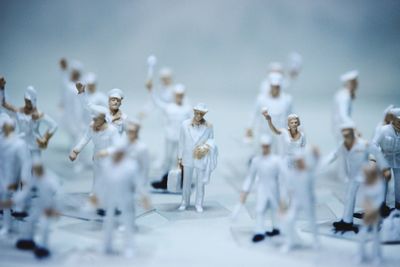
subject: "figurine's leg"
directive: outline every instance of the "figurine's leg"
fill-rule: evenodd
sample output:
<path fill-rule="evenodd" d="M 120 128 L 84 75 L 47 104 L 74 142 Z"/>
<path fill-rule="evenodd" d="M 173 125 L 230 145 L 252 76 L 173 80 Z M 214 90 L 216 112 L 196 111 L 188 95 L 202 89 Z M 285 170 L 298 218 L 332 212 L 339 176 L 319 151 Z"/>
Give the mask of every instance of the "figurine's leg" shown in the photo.
<path fill-rule="evenodd" d="M 380 262 L 382 259 L 382 253 L 380 241 L 379 231 L 378 227 L 379 223 L 375 223 L 372 227 L 372 232 L 373 238 L 372 243 L 373 241 L 372 248 L 372 257 L 376 260 L 374 261 Z"/>
<path fill-rule="evenodd" d="M 318 247 L 319 245 L 318 231 L 318 227 L 316 221 L 315 208 L 314 201 L 310 200 L 309 199 L 309 203 L 307 203 L 307 208 L 306 206 L 308 216 L 309 224 L 311 231 L 313 235 L 314 244 L 313 245 L 314 247 Z"/>
<path fill-rule="evenodd" d="M 167 173 L 170 170 L 172 162 L 171 162 L 173 146 L 173 141 L 169 140 L 170 139 L 165 139 L 165 150 L 164 159 L 163 163 L 162 168 L 163 173 Z"/>
<path fill-rule="evenodd" d="M 22 224 L 21 223 L 21 228 L 20 230 L 21 234 L 21 238 L 17 240 L 16 246 L 18 249 L 25 250 L 31 250 L 35 248 L 34 235 L 36 224 L 40 215 L 43 211 L 38 208 L 35 208 L 30 210 L 30 214 L 27 218 L 27 222 Z"/>
<path fill-rule="evenodd" d="M 107 253 L 112 253 L 112 240 L 113 236 L 114 220 L 114 214 L 115 206 L 111 204 L 108 204 L 107 207 L 104 222 L 103 229 L 104 227 L 104 252 Z"/>
<path fill-rule="evenodd" d="M 193 167 L 189 166 L 184 166 L 183 188 L 182 195 L 182 201 L 180 209 L 186 209 L 186 207 L 190 205 L 191 188 L 193 173 Z"/>
<path fill-rule="evenodd" d="M 50 231 L 50 226 L 51 220 L 50 218 L 46 216 L 42 216 L 40 219 L 40 227 L 39 240 L 36 247 L 35 248 L 34 252 L 36 257 L 39 258 L 44 258 L 50 256 L 50 252 L 48 248 L 49 235 Z"/>
<path fill-rule="evenodd" d="M 396 209 L 400 209 L 400 168 L 393 168 L 394 183 L 395 199 L 396 204 L 395 204 Z"/>
<path fill-rule="evenodd" d="M 364 262 L 366 259 L 366 247 L 368 232 L 368 226 L 364 225 L 363 225 L 359 233 L 359 256 L 358 254 L 359 259 L 357 259 L 361 262 Z"/>
<path fill-rule="evenodd" d="M 255 224 L 253 242 L 261 241 L 258 239 L 264 239 L 264 236 L 266 232 L 265 221 L 265 215 L 268 204 L 268 196 L 260 187 L 258 191 L 257 189 L 257 194 L 255 212 L 256 212 L 255 217 Z"/>
<path fill-rule="evenodd" d="M 205 185 L 203 181 L 204 175 L 204 171 L 198 169 L 194 169 L 194 174 L 196 177 L 196 196 L 195 203 L 196 209 L 198 212 L 202 212 L 203 210 L 203 206 L 205 191 Z"/>
<path fill-rule="evenodd" d="M 7 208 L 3 209 L 3 225 L 1 230 L 0 231 L 0 235 L 4 235 L 9 233 L 11 231 L 12 221 L 11 210 L 10 208 Z M 11 199 L 12 196 L 11 193 L 7 193 L 9 194 L 4 194 L 4 197 L 2 197 L 2 201 L 3 200 Z"/>
<path fill-rule="evenodd" d="M 353 223 L 353 216 L 355 205 L 356 198 L 358 187 L 359 189 L 359 182 L 355 181 L 353 177 L 352 180 L 349 181 L 346 193 L 344 207 L 343 217 L 343 221 L 346 223 Z"/>
<path fill-rule="evenodd" d="M 125 203 L 121 205 L 122 214 L 121 215 L 121 220 L 126 230 L 124 237 L 125 239 L 125 251 L 124 253 L 126 257 L 132 257 L 134 252 L 134 229 L 131 222 L 135 222 L 134 209 L 134 203 L 132 202 L 125 202 Z"/>

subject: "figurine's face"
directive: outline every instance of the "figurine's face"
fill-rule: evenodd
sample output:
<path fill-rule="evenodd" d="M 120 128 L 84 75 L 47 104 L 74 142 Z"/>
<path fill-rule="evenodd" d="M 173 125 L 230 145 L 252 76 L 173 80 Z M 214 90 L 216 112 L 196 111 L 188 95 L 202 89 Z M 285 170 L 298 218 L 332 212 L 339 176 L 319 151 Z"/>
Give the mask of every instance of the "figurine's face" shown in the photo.
<path fill-rule="evenodd" d="M 400 130 L 400 118 L 398 118 L 394 116 L 393 117 L 392 123 L 395 128 Z"/>
<path fill-rule="evenodd" d="M 29 110 L 33 109 L 33 106 L 31 100 L 25 99 L 24 100 L 25 104 L 25 108 L 29 109 Z"/>
<path fill-rule="evenodd" d="M 354 130 L 352 129 L 343 129 L 342 131 L 342 135 L 345 143 L 348 144 L 354 143 L 353 142 L 355 138 Z"/>
<path fill-rule="evenodd" d="M 130 141 L 134 141 L 137 140 L 139 133 L 139 127 L 136 127 L 133 126 L 129 127 L 127 131 L 128 137 Z"/>
<path fill-rule="evenodd" d="M 9 124 L 4 124 L 2 128 L 2 131 L 5 136 L 7 136 L 14 131 L 15 127 L 13 125 Z"/>
<path fill-rule="evenodd" d="M 175 94 L 175 103 L 178 105 L 182 105 L 184 96 L 184 94 Z"/>
<path fill-rule="evenodd" d="M 94 83 L 90 84 L 87 84 L 87 89 L 90 93 L 94 93 L 96 90 L 96 84 Z"/>
<path fill-rule="evenodd" d="M 388 112 L 385 116 L 384 122 L 386 123 L 384 124 L 389 124 L 393 121 L 394 117 L 393 114 L 389 113 Z"/>
<path fill-rule="evenodd" d="M 109 100 L 109 108 L 112 110 L 118 110 L 121 105 L 121 99 L 116 97 L 110 97 Z"/>
<path fill-rule="evenodd" d="M 99 127 L 103 125 L 105 122 L 105 115 L 103 114 L 99 114 L 99 115 L 93 118 L 94 125 L 95 127 Z"/>
<path fill-rule="evenodd" d="M 298 76 L 299 72 L 297 69 L 291 69 L 289 72 L 289 76 L 293 79 L 294 79 Z"/>
<path fill-rule="evenodd" d="M 201 122 L 203 119 L 206 113 L 207 112 L 197 111 L 199 110 L 194 110 L 194 120 L 197 122 Z"/>
<path fill-rule="evenodd" d="M 348 81 L 347 86 L 349 88 L 350 92 L 350 94 L 353 100 L 356 96 L 356 91 L 358 87 L 358 81 L 357 79 L 353 79 L 353 80 Z"/>
<path fill-rule="evenodd" d="M 270 91 L 271 96 L 274 97 L 278 97 L 280 94 L 280 86 L 278 86 L 272 85 Z"/>
<path fill-rule="evenodd" d="M 270 154 L 271 150 L 271 146 L 269 145 L 263 144 L 262 147 L 262 153 L 263 155 L 267 155 Z"/>
<path fill-rule="evenodd" d="M 119 162 L 124 158 L 125 154 L 125 152 L 123 151 L 117 151 L 117 152 L 113 154 L 113 159 L 114 163 L 118 163 Z"/>
<path fill-rule="evenodd" d="M 293 118 L 289 120 L 288 121 L 288 127 L 291 129 L 297 129 L 299 125 L 299 120 L 297 118 Z"/>
<path fill-rule="evenodd" d="M 162 76 L 160 79 L 162 84 L 165 86 L 168 86 L 172 84 L 172 77 L 170 76 Z"/>
<path fill-rule="evenodd" d="M 39 178 L 43 176 L 44 170 L 42 165 L 34 165 L 32 168 L 33 172 L 35 175 L 36 176 Z"/>
<path fill-rule="evenodd" d="M 80 72 L 76 70 L 73 70 L 71 73 L 70 79 L 74 82 L 79 80 L 81 76 Z"/>
<path fill-rule="evenodd" d="M 306 164 L 304 159 L 302 158 L 298 159 L 295 160 L 295 165 L 298 170 L 304 170 L 306 168 Z"/>

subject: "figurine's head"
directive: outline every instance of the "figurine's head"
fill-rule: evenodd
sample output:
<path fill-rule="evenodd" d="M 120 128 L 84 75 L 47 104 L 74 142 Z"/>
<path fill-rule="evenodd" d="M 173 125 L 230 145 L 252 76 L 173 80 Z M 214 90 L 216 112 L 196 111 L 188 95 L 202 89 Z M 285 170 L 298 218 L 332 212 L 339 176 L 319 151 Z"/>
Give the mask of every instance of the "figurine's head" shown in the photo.
<path fill-rule="evenodd" d="M 208 110 L 207 106 L 203 103 L 199 103 L 193 108 L 194 112 L 194 116 L 193 119 L 195 123 L 200 124 L 204 122 L 205 121 L 204 117 L 208 111 Z"/>
<path fill-rule="evenodd" d="M 81 75 L 80 71 L 76 70 L 72 70 L 70 75 L 70 79 L 72 82 L 76 82 L 80 80 L 81 76 Z"/>
<path fill-rule="evenodd" d="M 363 167 L 363 171 L 365 176 L 365 183 L 368 184 L 374 184 L 379 178 L 379 174 L 376 162 L 375 161 L 371 161 Z"/>
<path fill-rule="evenodd" d="M 299 115 L 294 114 L 290 114 L 288 117 L 288 128 L 291 130 L 296 130 L 300 124 L 300 120 L 298 116 Z"/>
<path fill-rule="evenodd" d="M 396 128 L 397 131 L 400 131 L 400 108 L 395 108 L 391 110 L 391 112 L 393 115 L 392 126 L 393 124 L 394 128 Z"/>
<path fill-rule="evenodd" d="M 37 93 L 33 86 L 28 86 L 26 90 L 25 91 L 24 95 L 25 109 L 30 110 L 34 110 L 32 109 L 36 108 L 37 98 Z"/>
<path fill-rule="evenodd" d="M 280 96 L 282 81 L 283 77 L 281 73 L 276 72 L 272 72 L 269 76 L 270 88 L 270 92 L 269 92 L 272 97 L 275 98 Z"/>
<path fill-rule="evenodd" d="M 139 135 L 140 127 L 140 123 L 137 121 L 135 121 L 131 120 L 126 123 L 126 130 L 128 138 L 130 142 L 133 142 L 138 139 Z"/>
<path fill-rule="evenodd" d="M 32 167 L 33 173 L 36 177 L 40 179 L 43 175 L 44 173 L 44 168 L 42 163 L 38 162 L 37 162 L 35 163 L 34 163 Z"/>
<path fill-rule="evenodd" d="M 106 115 L 102 113 L 99 114 L 93 117 L 93 126 L 96 128 L 101 127 L 105 122 L 106 124 Z"/>
<path fill-rule="evenodd" d="M 353 143 L 355 139 L 355 135 L 354 128 L 344 128 L 340 131 L 342 132 L 342 136 L 344 141 L 344 143 L 349 145 Z"/>
<path fill-rule="evenodd" d="M 302 170 L 301 171 L 306 169 L 306 163 L 304 158 L 298 158 L 296 159 L 295 160 L 295 166 L 298 170 Z"/>
<path fill-rule="evenodd" d="M 302 57 L 299 53 L 295 52 L 293 52 L 289 55 L 288 60 L 288 73 L 291 79 L 296 79 L 300 72 L 302 67 Z"/>
<path fill-rule="evenodd" d="M 118 111 L 122 103 L 122 99 L 124 98 L 124 95 L 121 89 L 115 88 L 113 89 L 112 89 L 108 92 L 109 102 L 109 109 L 112 111 Z"/>
<path fill-rule="evenodd" d="M 70 80 L 75 83 L 81 79 L 81 75 L 83 71 L 83 66 L 81 62 L 77 60 L 71 60 L 70 65 Z"/>
<path fill-rule="evenodd" d="M 159 74 L 161 82 L 164 86 L 168 86 L 172 84 L 173 80 L 172 78 L 173 74 L 171 69 L 165 67 L 161 69 Z"/>
<path fill-rule="evenodd" d="M 86 87 L 89 93 L 94 93 L 96 90 L 97 79 L 95 74 L 91 72 L 87 74 L 86 73 L 85 79 Z"/>
<path fill-rule="evenodd" d="M 264 135 L 260 137 L 260 141 L 262 152 L 263 155 L 265 156 L 270 154 L 271 152 L 271 147 L 272 141 L 270 137 L 271 136 Z"/>
<path fill-rule="evenodd" d="M 1 129 L 4 136 L 8 136 L 12 133 L 14 132 L 15 128 L 15 121 L 11 118 L 7 116 L 1 119 L 0 125 L 2 125 L 2 127 Z"/>
<path fill-rule="evenodd" d="M 353 70 L 345 73 L 340 77 L 340 79 L 344 84 L 344 85 L 350 92 L 351 97 L 353 100 L 356 96 L 356 91 L 358 87 L 358 79 L 359 73 L 357 70 Z"/>
<path fill-rule="evenodd" d="M 181 105 L 183 104 L 183 100 L 185 95 L 185 86 L 182 84 L 177 84 L 176 86 L 175 84 L 174 92 L 175 98 L 175 102 L 177 105 Z"/>

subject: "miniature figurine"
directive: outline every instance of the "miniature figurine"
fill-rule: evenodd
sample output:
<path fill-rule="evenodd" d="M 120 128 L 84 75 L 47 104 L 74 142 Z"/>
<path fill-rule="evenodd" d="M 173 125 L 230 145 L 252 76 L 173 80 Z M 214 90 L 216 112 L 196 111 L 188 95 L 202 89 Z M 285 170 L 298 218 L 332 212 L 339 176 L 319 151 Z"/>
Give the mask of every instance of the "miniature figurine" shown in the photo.
<path fill-rule="evenodd" d="M 343 88 L 337 91 L 334 97 L 333 114 L 333 130 L 336 137 L 338 143 L 341 143 L 342 139 L 342 135 L 341 133 L 340 126 L 344 123 L 353 119 L 351 118 L 352 112 L 352 103 L 356 96 L 356 91 L 358 87 L 358 78 L 359 74 L 357 70 L 353 70 L 347 72 L 340 77 L 340 79 L 343 84 Z"/>
<path fill-rule="evenodd" d="M 15 122 L 9 117 L 4 116 L 1 120 L 0 125 L 2 129 L 1 146 L 0 144 L 1 154 L 1 165 L 0 196 L 2 200 L 11 199 L 15 192 L 19 189 L 21 185 L 25 185 L 30 182 L 32 169 L 30 152 L 26 144 L 23 139 L 19 137 L 15 130 Z M 11 216 L 11 209 L 7 208 L 3 210 L 3 227 L 0 231 L 0 235 L 8 234 L 11 230 L 12 219 Z"/>
<path fill-rule="evenodd" d="M 349 180 L 344 201 L 344 208 L 342 220 L 332 223 L 336 231 L 343 231 L 341 232 L 351 231 L 358 232 L 358 228 L 353 223 L 353 216 L 357 192 L 361 183 L 363 182 L 362 167 L 368 160 L 370 154 L 374 155 L 377 161 L 379 167 L 382 171 L 385 178 L 390 178 L 390 170 L 381 152 L 375 149 L 368 144 L 368 142 L 356 136 L 355 131 L 355 126 L 353 122 L 349 121 L 340 125 L 344 142 L 330 156 L 327 160 L 328 163 L 335 161 L 339 156 L 343 158 L 344 169 Z"/>
<path fill-rule="evenodd" d="M 298 150 L 304 149 L 306 145 L 306 139 L 305 134 L 298 129 L 300 125 L 300 118 L 295 114 L 290 114 L 287 119 L 287 128 L 278 129 L 273 125 L 272 119 L 267 110 L 263 111 L 263 116 L 265 117 L 272 132 L 277 135 L 282 135 L 283 139 L 284 148 L 285 154 L 285 159 L 289 168 L 294 167 L 293 156 Z"/>
<path fill-rule="evenodd" d="M 51 117 L 37 109 L 37 92 L 32 86 L 28 86 L 24 95 L 25 106 L 18 108 L 7 102 L 4 96 L 5 92 L 4 88 L 5 82 L 3 78 L 0 85 L 0 93 L 3 97 L 3 107 L 9 111 L 10 115 L 15 117 L 19 130 L 19 134 L 27 144 L 32 156 L 41 156 L 41 149 L 46 149 L 49 141 L 56 131 L 57 129 L 57 124 Z M 47 129 L 43 135 L 39 131 L 43 124 L 47 125 Z"/>
<path fill-rule="evenodd" d="M 271 73 L 272 75 L 276 74 L 282 76 L 282 80 L 281 89 L 284 89 L 284 87 L 286 84 L 284 79 L 283 78 L 284 72 L 284 68 L 282 63 L 280 62 L 270 62 L 268 68 L 267 77 L 262 81 L 260 85 L 259 96 L 263 96 L 268 95 L 271 87 L 270 79 Z"/>
<path fill-rule="evenodd" d="M 177 84 L 174 89 L 175 101 L 172 103 L 168 103 L 161 101 L 159 97 L 154 92 L 150 86 L 148 88 L 151 94 L 152 99 L 155 105 L 162 111 L 165 118 L 164 129 L 165 127 L 165 151 L 163 167 L 162 166 L 163 176 L 161 181 L 155 182 L 152 183 L 152 186 L 157 189 L 167 189 L 167 180 L 168 172 L 177 165 L 177 155 L 179 136 L 179 132 L 181 128 L 182 122 L 190 118 L 191 114 L 191 107 L 183 102 L 185 95 L 185 87 L 181 84 Z"/>
<path fill-rule="evenodd" d="M 124 128 L 124 123 L 127 119 L 127 115 L 121 111 L 120 106 L 121 106 L 124 95 L 121 89 L 115 88 L 108 91 L 108 110 L 106 114 L 106 118 L 107 122 L 112 124 L 118 131 L 119 134 L 122 135 Z M 85 106 L 87 110 L 91 110 L 91 106 L 94 106 L 94 104 L 90 102 L 85 91 L 86 86 L 77 81 L 76 86 L 78 93 L 81 97 L 81 101 L 83 101 L 83 105 Z"/>
<path fill-rule="evenodd" d="M 270 114 L 277 128 L 284 128 L 287 123 L 287 116 L 292 113 L 292 98 L 288 94 L 281 92 L 282 80 L 283 79 L 282 75 L 274 72 L 270 74 L 269 78 L 270 80 L 270 90 L 268 93 L 258 96 L 253 114 L 250 125 L 246 134 L 249 138 L 253 136 L 257 138 L 259 136 L 264 134 L 271 135 L 271 132 L 268 126 L 264 123 L 262 113 L 265 109 L 267 107 Z M 273 137 L 273 152 L 275 153 L 282 154 L 283 152 L 282 144 L 278 139 Z"/>
<path fill-rule="evenodd" d="M 286 176 L 286 181 L 285 186 L 288 191 L 289 199 L 280 205 L 286 205 L 290 203 L 285 215 L 284 231 L 286 236 L 286 241 L 284 246 L 282 247 L 283 251 L 288 251 L 292 249 L 297 238 L 295 226 L 298 220 L 300 211 L 303 211 L 307 218 L 313 237 L 313 247 L 317 248 L 319 246 L 318 229 L 316 222 L 315 207 L 315 194 L 314 190 L 315 172 L 318 165 L 319 157 L 319 152 L 317 148 L 313 148 L 312 151 L 306 149 L 302 150 L 297 150 L 293 156 L 294 166 L 287 171 Z"/>
<path fill-rule="evenodd" d="M 293 90 L 294 87 L 302 67 L 303 61 L 302 57 L 299 53 L 295 52 L 291 52 L 288 57 L 287 70 L 288 77 L 287 82 L 287 86 L 284 90 L 288 91 L 288 89 Z"/>
<path fill-rule="evenodd" d="M 93 194 L 101 187 L 99 179 L 100 179 L 102 168 L 101 170 L 101 166 L 103 159 L 96 156 L 100 151 L 108 148 L 114 144 L 118 135 L 118 131 L 112 124 L 107 122 L 106 118 L 106 114 L 109 112 L 107 108 L 100 106 L 91 105 L 90 107 L 93 120 L 87 129 L 85 134 L 80 140 L 70 153 L 69 157 L 71 161 L 74 161 L 82 150 L 91 140 L 94 146 L 93 157 L 93 183 L 91 191 L 91 194 Z"/>
<path fill-rule="evenodd" d="M 372 142 L 375 148 L 383 153 L 384 157 L 389 165 L 393 173 L 394 178 L 395 200 L 395 208 L 400 210 L 400 108 L 394 108 L 389 112 L 393 114 L 393 118 L 391 124 L 385 125 L 381 129 L 374 138 Z"/>
<path fill-rule="evenodd" d="M 252 241 L 257 242 L 264 240 L 265 236 L 271 237 L 279 234 L 280 232 L 277 228 L 275 222 L 275 214 L 279 204 L 279 176 L 281 173 L 281 166 L 280 159 L 278 156 L 271 154 L 271 145 L 272 139 L 268 136 L 262 136 L 260 141 L 262 149 L 262 155 L 257 156 L 252 159 L 249 172 L 243 185 L 240 197 L 240 203 L 243 205 L 246 201 L 248 195 L 257 177 L 257 185 L 256 220 L 256 224 Z M 269 209 L 270 210 L 272 225 L 272 230 L 267 232 L 264 224 L 265 220 L 265 216 Z"/>
<path fill-rule="evenodd" d="M 390 105 L 384 110 L 383 115 L 383 120 L 380 122 L 378 124 L 375 129 L 374 136 L 374 137 L 377 136 L 383 127 L 383 126 L 391 124 L 393 119 L 393 115 L 391 111 L 394 107 L 394 105 Z"/>
<path fill-rule="evenodd" d="M 384 183 L 380 175 L 375 162 L 372 161 L 368 164 L 365 165 L 363 169 L 365 180 L 360 189 L 360 199 L 365 212 L 363 217 L 362 224 L 360 231 L 359 245 L 360 249 L 359 261 L 364 263 L 367 259 L 366 250 L 366 246 L 368 242 L 368 236 L 372 234 L 372 250 L 371 254 L 373 262 L 378 263 L 382 262 L 382 251 L 380 241 L 379 225 L 381 220 L 380 213 L 381 205 L 384 199 Z"/>
<path fill-rule="evenodd" d="M 130 145 L 122 141 L 115 148 L 110 158 L 106 158 L 103 165 L 104 189 L 106 191 L 107 196 L 104 200 L 104 204 L 106 208 L 106 216 L 104 222 L 105 240 L 104 247 L 105 253 L 112 253 L 113 249 L 112 242 L 115 217 L 114 211 L 118 208 L 121 212 L 121 220 L 127 232 L 124 234 L 125 240 L 125 249 L 124 253 L 126 257 L 132 257 L 134 252 L 133 233 L 133 223 L 135 220 L 134 208 L 136 191 L 142 195 L 142 201 L 145 208 L 149 208 L 149 200 L 142 186 L 139 170 L 136 160 L 132 160 L 129 156 Z"/>
<path fill-rule="evenodd" d="M 183 169 L 183 187 L 182 202 L 179 208 L 180 212 L 186 209 L 190 204 L 191 188 L 193 175 L 197 179 L 196 188 L 196 194 L 195 207 L 197 212 L 203 212 L 203 208 L 205 185 L 209 182 L 211 173 L 216 167 L 217 163 L 218 151 L 214 139 L 213 126 L 203 118 L 208 111 L 207 105 L 200 103 L 193 108 L 194 114 L 193 118 L 183 122 L 181 127 L 178 148 L 178 163 Z"/>
<path fill-rule="evenodd" d="M 84 77 L 84 81 L 86 85 L 88 102 L 92 105 L 97 105 L 106 107 L 108 106 L 108 102 L 107 97 L 104 93 L 97 90 L 97 78 L 95 74 L 91 72 L 88 72 Z M 84 112 L 85 118 L 85 125 L 87 125 L 91 120 L 90 114 L 86 112 Z"/>

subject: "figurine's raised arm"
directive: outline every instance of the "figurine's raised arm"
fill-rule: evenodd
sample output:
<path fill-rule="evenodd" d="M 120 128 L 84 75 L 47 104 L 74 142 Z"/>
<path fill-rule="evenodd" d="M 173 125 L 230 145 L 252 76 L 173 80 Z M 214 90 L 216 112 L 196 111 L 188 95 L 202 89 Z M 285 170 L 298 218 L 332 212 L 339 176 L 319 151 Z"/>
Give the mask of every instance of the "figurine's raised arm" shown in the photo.
<path fill-rule="evenodd" d="M 282 134 L 281 133 L 281 131 L 275 127 L 273 123 L 272 124 L 272 120 L 271 117 L 266 109 L 263 109 L 262 114 L 265 117 L 272 132 L 278 135 Z"/>
<path fill-rule="evenodd" d="M 6 81 L 4 77 L 2 75 L 0 78 L 0 93 L 1 105 L 6 109 L 14 113 L 17 112 L 18 112 L 18 108 L 9 103 L 6 102 L 5 95 L 5 89 Z"/>

